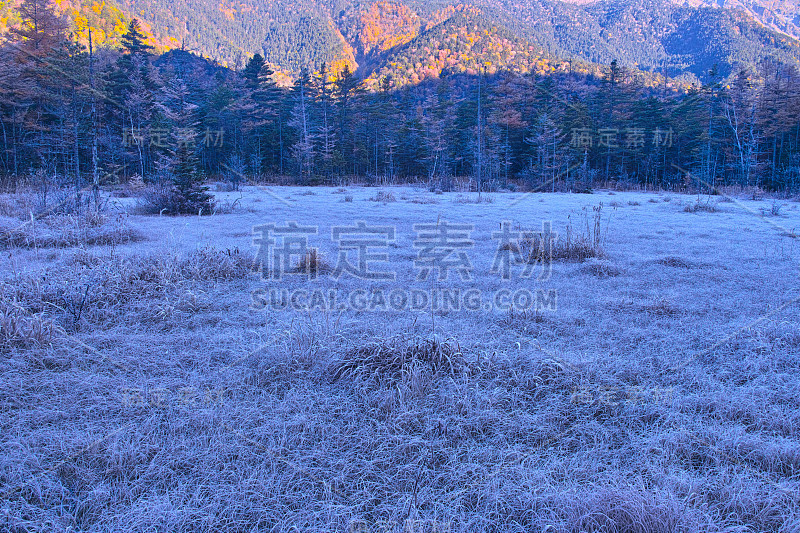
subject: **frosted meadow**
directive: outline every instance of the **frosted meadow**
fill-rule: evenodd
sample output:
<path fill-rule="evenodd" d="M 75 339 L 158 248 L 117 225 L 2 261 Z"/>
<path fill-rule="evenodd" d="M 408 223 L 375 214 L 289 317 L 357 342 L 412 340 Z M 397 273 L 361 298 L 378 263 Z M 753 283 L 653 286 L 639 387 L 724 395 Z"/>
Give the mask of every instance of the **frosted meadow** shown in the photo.
<path fill-rule="evenodd" d="M 0 310 L 0 385 L 2 528 L 11 531 L 551 531 L 555 532 L 800 531 L 800 405 L 797 238 L 800 219 L 797 202 L 655 193 L 598 191 L 593 194 L 433 193 L 415 187 L 367 188 L 247 187 L 241 192 L 215 193 L 219 210 L 211 216 L 178 218 L 138 215 L 135 199 L 111 198 L 107 212 L 90 223 L 65 216 L 26 222 L 24 196 L 2 196 L 2 306 Z M 314 231 L 306 240 L 261 232 L 265 224 L 284 229 L 291 222 Z M 462 231 L 442 248 L 441 227 Z M 515 238 L 503 242 L 504 220 Z M 337 227 L 363 230 L 358 239 Z"/>

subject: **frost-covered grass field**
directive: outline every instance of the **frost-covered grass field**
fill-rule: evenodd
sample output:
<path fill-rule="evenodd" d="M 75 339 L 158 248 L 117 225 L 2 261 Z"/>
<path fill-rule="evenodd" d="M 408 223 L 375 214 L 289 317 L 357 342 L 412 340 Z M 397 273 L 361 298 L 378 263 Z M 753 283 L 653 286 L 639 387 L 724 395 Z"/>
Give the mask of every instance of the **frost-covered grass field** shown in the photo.
<path fill-rule="evenodd" d="M 504 194 L 435 194 L 414 188 L 269 188 L 216 194 L 224 209 L 211 216 L 175 218 L 135 215 L 132 199 L 113 200 L 108 214 L 90 221 L 64 217 L 30 221 L 20 197 L 0 198 L 1 294 L 0 314 L 0 531 L 288 531 L 783 532 L 800 532 L 800 337 L 799 300 L 800 203 L 713 198 L 656 193 Z M 544 278 L 540 263 L 531 279 L 520 279 L 524 265 L 512 264 L 510 281 L 490 271 L 501 242 L 492 239 L 505 220 L 515 229 L 538 231 L 549 220 L 561 243 L 586 237 L 597 257 L 557 256 Z M 254 227 L 288 222 L 319 228 L 308 244 L 318 248 L 318 279 L 287 271 L 280 281 L 254 275 Z M 330 228 L 359 222 L 396 229 L 374 270 L 397 273 L 396 281 L 330 276 L 339 259 Z M 470 281 L 453 268 L 447 280 L 417 280 L 420 247 L 413 224 L 470 224 Z M 480 307 L 391 309 L 373 295 L 458 290 L 482 297 Z M 347 295 L 334 306 L 317 301 L 314 309 L 256 308 L 271 286 L 305 301 L 314 293 Z M 484 308 L 484 304 L 520 290 L 547 294 L 540 309 Z M 290 268 L 303 271 L 303 262 L 290 257 Z"/>

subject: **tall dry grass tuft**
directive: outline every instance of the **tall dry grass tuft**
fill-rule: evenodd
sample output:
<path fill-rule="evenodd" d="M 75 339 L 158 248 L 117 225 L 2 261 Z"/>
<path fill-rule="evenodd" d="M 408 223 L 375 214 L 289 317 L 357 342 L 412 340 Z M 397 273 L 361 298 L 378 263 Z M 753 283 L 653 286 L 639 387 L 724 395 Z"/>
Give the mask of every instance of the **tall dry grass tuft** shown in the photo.
<path fill-rule="evenodd" d="M 562 261 L 583 262 L 592 258 L 602 258 L 606 256 L 603 245 L 606 239 L 608 228 L 603 229 L 603 203 L 593 207 L 591 213 L 587 209 L 583 208 L 578 230 L 573 227 L 571 217 L 568 221 L 563 238 L 552 233 L 543 233 L 523 232 L 523 237 L 518 245 L 510 244 L 512 252 L 520 253 L 523 261 L 533 264 L 538 263 L 546 263 L 550 261 Z"/>

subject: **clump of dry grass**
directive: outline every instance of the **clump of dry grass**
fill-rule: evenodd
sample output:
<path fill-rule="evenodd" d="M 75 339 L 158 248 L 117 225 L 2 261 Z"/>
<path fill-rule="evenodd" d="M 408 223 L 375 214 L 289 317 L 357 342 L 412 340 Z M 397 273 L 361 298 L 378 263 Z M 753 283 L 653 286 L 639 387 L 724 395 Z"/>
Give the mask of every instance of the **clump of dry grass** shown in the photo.
<path fill-rule="evenodd" d="M 28 214 L 35 209 L 34 203 L 30 195 L 12 194 L 0 195 L 0 217 L 23 218 Z"/>
<path fill-rule="evenodd" d="M 40 314 L 31 314 L 18 303 L 3 299 L 0 303 L 0 354 L 15 349 L 26 349 L 34 347 L 50 346 L 61 330 L 53 321 L 45 318 Z"/>
<path fill-rule="evenodd" d="M 689 213 L 696 213 L 700 212 L 713 213 L 718 212 L 717 203 L 712 203 L 710 198 L 703 202 L 699 197 L 694 204 L 688 204 L 684 207 L 683 211 Z"/>
<path fill-rule="evenodd" d="M 256 269 L 256 263 L 252 255 L 243 252 L 238 248 L 220 250 L 212 247 L 204 247 L 189 255 L 178 263 L 180 271 L 179 277 L 186 279 L 202 281 L 210 281 L 231 280 L 245 278 Z"/>
<path fill-rule="evenodd" d="M 656 263 L 667 266 L 675 268 L 682 268 L 687 269 L 694 268 L 695 264 L 687 259 L 675 256 L 667 256 L 656 260 Z"/>
<path fill-rule="evenodd" d="M 453 340 L 443 340 L 436 336 L 425 339 L 409 339 L 403 336 L 396 336 L 391 338 L 378 340 L 350 349 L 328 366 L 329 379 L 334 382 L 346 379 L 357 381 L 372 380 L 386 384 L 396 383 L 408 379 L 417 367 L 423 367 L 434 375 L 458 375 L 464 372 L 466 365 L 460 346 Z"/>
<path fill-rule="evenodd" d="M 783 204 L 778 203 L 777 201 L 773 201 L 770 207 L 764 207 L 760 208 L 762 216 L 773 216 L 777 217 L 781 215 L 781 212 L 783 208 Z"/>
<path fill-rule="evenodd" d="M 302 258 L 298 262 L 293 269 L 293 272 L 303 274 L 315 276 L 333 271 L 332 266 L 328 263 L 322 253 L 317 248 L 310 248 Z"/>
<path fill-rule="evenodd" d="M 439 203 L 436 199 L 432 198 L 422 197 L 415 197 L 410 200 L 410 203 L 424 205 L 438 204 Z"/>
<path fill-rule="evenodd" d="M 38 220 L 34 218 L 24 221 L 8 218 L 0 218 L 0 248 L 62 248 L 82 245 L 86 246 L 99 245 L 116 245 L 140 241 L 144 238 L 141 233 L 127 226 L 125 217 L 121 216 L 110 219 L 102 215 L 91 214 L 82 216 L 72 215 L 54 215 Z"/>
<path fill-rule="evenodd" d="M 71 263 L 56 265 L 37 275 L 18 276 L 0 283 L 0 298 L 16 302 L 30 313 L 55 322 L 66 329 L 77 330 L 84 324 L 104 324 L 114 322 L 131 313 L 140 313 L 142 318 L 157 319 L 156 313 L 149 317 L 151 311 L 163 308 L 164 302 L 184 302 L 191 289 L 190 282 L 200 283 L 235 280 L 246 277 L 255 269 L 254 258 L 236 249 L 228 250 L 205 248 L 184 256 L 168 254 L 128 258 L 103 258 L 84 252 L 75 253 Z M 186 311 L 199 308 L 196 303 L 186 302 Z"/>
<path fill-rule="evenodd" d="M 584 273 L 593 275 L 600 278 L 616 277 L 622 274 L 622 269 L 612 262 L 595 258 L 591 258 L 581 267 L 580 271 Z"/>
<path fill-rule="evenodd" d="M 580 533 L 586 532 L 627 533 L 671 533 L 677 531 L 687 531 L 690 524 L 680 503 L 673 499 L 663 499 L 652 493 L 636 491 L 629 489 L 603 488 L 577 503 L 568 521 L 566 531 Z"/>
<path fill-rule="evenodd" d="M 642 306 L 642 310 L 648 314 L 658 316 L 666 316 L 666 317 L 679 315 L 681 311 L 670 299 L 663 297 L 659 297 L 647 304 Z"/>
<path fill-rule="evenodd" d="M 371 200 L 371 201 L 387 203 L 395 202 L 397 201 L 396 197 L 392 191 L 388 192 L 380 190 L 382 191 L 377 191 L 375 196 Z"/>
<path fill-rule="evenodd" d="M 465 204 L 478 204 L 485 203 L 489 204 L 494 203 L 494 199 L 491 195 L 483 194 L 474 197 L 458 195 L 455 200 L 456 203 Z"/>
<path fill-rule="evenodd" d="M 606 256 L 603 246 L 605 235 L 602 226 L 602 204 L 593 208 L 591 219 L 585 208 L 583 216 L 584 220 L 580 232 L 574 230 L 571 221 L 569 221 L 563 238 L 555 233 L 523 231 L 519 242 L 509 242 L 501 244 L 500 251 L 510 251 L 519 263 L 546 264 L 552 261 L 567 261 L 582 262 L 594 258 L 602 258 Z"/>

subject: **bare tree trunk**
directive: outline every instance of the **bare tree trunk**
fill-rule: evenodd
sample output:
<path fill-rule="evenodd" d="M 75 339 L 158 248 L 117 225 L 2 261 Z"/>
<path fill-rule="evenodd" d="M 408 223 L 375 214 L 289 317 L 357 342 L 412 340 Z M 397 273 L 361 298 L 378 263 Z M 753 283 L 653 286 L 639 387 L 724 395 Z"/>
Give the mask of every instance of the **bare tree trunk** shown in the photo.
<path fill-rule="evenodd" d="M 477 161 L 476 176 L 478 192 L 478 196 L 480 199 L 482 188 L 482 99 L 481 90 L 482 80 L 481 75 L 479 72 L 478 81 L 478 85 L 477 128 L 478 140 L 477 145 Z"/>
<path fill-rule="evenodd" d="M 92 37 L 92 28 L 88 26 L 89 62 L 89 70 L 91 97 L 91 121 L 92 143 L 92 154 L 93 198 L 95 207 L 95 211 L 99 212 L 100 208 L 99 178 L 98 159 L 98 145 L 96 121 L 96 100 L 94 76 L 93 48 Z"/>

